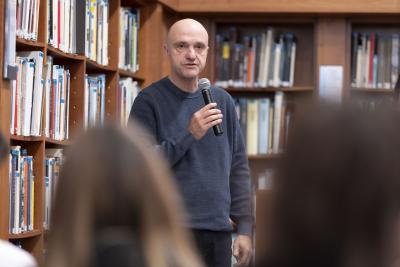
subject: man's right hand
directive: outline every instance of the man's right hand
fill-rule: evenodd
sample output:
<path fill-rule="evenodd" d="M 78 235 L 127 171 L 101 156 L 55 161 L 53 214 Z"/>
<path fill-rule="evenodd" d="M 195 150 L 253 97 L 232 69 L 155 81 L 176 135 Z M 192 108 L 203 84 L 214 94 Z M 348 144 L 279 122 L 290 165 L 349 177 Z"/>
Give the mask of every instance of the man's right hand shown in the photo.
<path fill-rule="evenodd" d="M 208 129 L 216 125 L 221 123 L 223 115 L 222 116 L 221 110 L 214 108 L 218 105 L 215 103 L 210 103 L 205 106 L 193 114 L 188 127 L 188 131 L 194 136 L 196 140 L 200 140 L 206 133 Z"/>

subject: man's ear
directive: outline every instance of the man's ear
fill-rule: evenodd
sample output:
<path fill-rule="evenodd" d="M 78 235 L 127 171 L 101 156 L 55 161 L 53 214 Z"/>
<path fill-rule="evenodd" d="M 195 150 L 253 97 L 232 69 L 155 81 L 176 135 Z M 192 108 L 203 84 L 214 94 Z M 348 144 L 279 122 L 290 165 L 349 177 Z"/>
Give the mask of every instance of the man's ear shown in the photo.
<path fill-rule="evenodd" d="M 166 54 L 166 55 L 170 55 L 170 52 L 166 43 L 164 43 L 163 47 Z"/>

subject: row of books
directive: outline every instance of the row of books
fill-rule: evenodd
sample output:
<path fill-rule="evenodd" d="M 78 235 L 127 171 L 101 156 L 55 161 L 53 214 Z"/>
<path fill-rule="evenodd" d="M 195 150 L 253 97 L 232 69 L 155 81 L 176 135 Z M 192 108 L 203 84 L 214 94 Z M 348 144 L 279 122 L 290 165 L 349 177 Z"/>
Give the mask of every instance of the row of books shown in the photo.
<path fill-rule="evenodd" d="M 118 95 L 118 109 L 119 109 L 117 113 L 119 114 L 120 118 L 119 118 L 122 126 L 126 126 L 128 121 L 131 109 L 133 102 L 140 90 L 140 88 L 137 81 L 135 81 L 131 78 L 130 77 L 126 78 L 122 78 L 119 80 Z"/>
<path fill-rule="evenodd" d="M 54 200 L 59 177 L 60 169 L 64 159 L 63 153 L 63 149 L 46 149 L 45 154 L 46 154 L 45 163 L 45 191 L 44 210 L 43 225 L 44 229 L 49 230 L 51 225 L 51 213 Z"/>
<path fill-rule="evenodd" d="M 37 40 L 38 36 L 39 9 L 39 4 L 40 0 L 17 0 L 16 3 L 16 35 L 21 38 L 29 40 Z"/>
<path fill-rule="evenodd" d="M 293 33 L 284 33 L 278 34 L 274 28 L 268 27 L 266 31 L 255 35 L 245 35 L 241 38 L 238 38 L 238 31 L 236 27 L 230 27 L 228 32 L 216 34 L 216 85 L 223 87 L 289 87 L 293 86 L 294 78 L 296 50 L 296 42 Z"/>
<path fill-rule="evenodd" d="M 76 21 L 76 17 L 77 13 L 75 0 L 47 0 L 47 4 L 48 10 L 47 14 L 48 30 L 48 43 L 54 47 L 59 49 L 64 52 L 69 53 L 76 53 Z"/>
<path fill-rule="evenodd" d="M 10 207 L 9 222 L 9 234 L 19 234 L 25 232 L 34 230 L 34 211 L 35 177 L 33 171 L 33 157 L 27 155 L 27 150 L 20 147 L 22 146 L 12 146 L 10 150 L 9 163 L 9 190 L 10 194 L 9 203 Z"/>
<path fill-rule="evenodd" d="M 119 52 L 119 68 L 130 71 L 134 72 L 138 71 L 139 67 L 138 56 L 138 37 L 140 21 L 140 14 L 138 9 L 124 8 L 120 8 L 120 29 Z"/>
<path fill-rule="evenodd" d="M 281 153 L 286 143 L 289 125 L 291 120 L 291 112 L 285 107 L 287 106 L 283 92 L 276 92 L 273 99 L 267 98 L 240 98 L 236 99 L 236 108 L 246 144 L 247 151 L 248 155 L 274 154 Z"/>
<path fill-rule="evenodd" d="M 106 83 L 106 78 L 105 74 L 89 75 L 86 74 L 85 77 L 84 102 L 84 114 L 83 123 L 84 129 L 104 124 L 105 112 L 105 105 Z"/>
<path fill-rule="evenodd" d="M 360 88 L 378 88 L 393 89 L 398 77 L 400 69 L 399 65 L 400 59 L 400 34 L 379 34 L 374 32 L 366 33 L 352 32 L 352 48 L 351 77 L 352 86 Z"/>
<path fill-rule="evenodd" d="M 109 0 L 47 0 L 47 42 L 52 46 L 59 49 L 64 52 L 84 55 L 88 58 L 100 64 L 105 65 L 109 64 L 108 50 L 109 42 Z M 123 69 L 135 72 L 139 69 L 138 54 L 138 40 L 140 20 L 139 19 L 139 10 L 130 8 L 120 8 L 119 28 L 120 36 L 118 41 L 119 45 L 119 61 L 118 66 Z M 40 0 L 19 0 L 11 3 L 11 10 L 16 9 L 16 35 L 22 38 L 32 40 L 37 40 L 38 36 L 39 4 Z"/>
<path fill-rule="evenodd" d="M 47 57 L 47 61 L 46 66 L 47 66 L 45 94 L 45 125 L 44 129 L 46 137 L 59 141 L 68 140 L 69 136 L 69 111 L 70 93 L 71 89 L 70 82 L 71 78 L 70 72 L 65 66 L 59 65 L 54 65 L 52 57 Z"/>
<path fill-rule="evenodd" d="M 10 133 L 15 135 L 32 136 L 41 136 L 41 123 L 43 91 L 44 83 L 43 60 L 44 57 L 43 52 L 37 51 L 32 51 L 30 52 L 19 52 L 16 57 L 17 71 L 17 79 L 12 82 L 11 103 L 11 118 Z"/>
<path fill-rule="evenodd" d="M 108 34 L 109 4 L 108 0 L 86 0 L 85 33 L 85 53 L 86 57 L 100 64 L 104 65 L 108 65 Z"/>

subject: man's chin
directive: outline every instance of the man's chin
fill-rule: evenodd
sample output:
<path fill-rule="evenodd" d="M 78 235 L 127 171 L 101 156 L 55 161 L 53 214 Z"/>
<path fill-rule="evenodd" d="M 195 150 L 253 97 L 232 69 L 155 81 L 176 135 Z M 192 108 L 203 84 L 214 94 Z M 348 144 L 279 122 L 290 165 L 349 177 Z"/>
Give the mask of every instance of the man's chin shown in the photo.
<path fill-rule="evenodd" d="M 199 74 L 200 73 L 196 70 L 197 71 L 190 72 L 186 72 L 182 74 L 182 76 L 184 79 L 188 79 L 189 80 L 197 78 Z"/>

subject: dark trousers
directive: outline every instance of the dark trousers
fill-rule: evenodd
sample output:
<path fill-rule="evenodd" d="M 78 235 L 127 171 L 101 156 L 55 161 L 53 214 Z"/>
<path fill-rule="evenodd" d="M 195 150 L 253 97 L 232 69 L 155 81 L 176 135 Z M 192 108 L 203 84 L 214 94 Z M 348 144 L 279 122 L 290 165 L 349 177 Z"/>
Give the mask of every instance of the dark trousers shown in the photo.
<path fill-rule="evenodd" d="M 231 267 L 232 249 L 231 251 L 232 241 L 231 232 L 219 231 L 197 230 L 192 230 L 197 248 L 199 253 L 207 267 Z"/>

